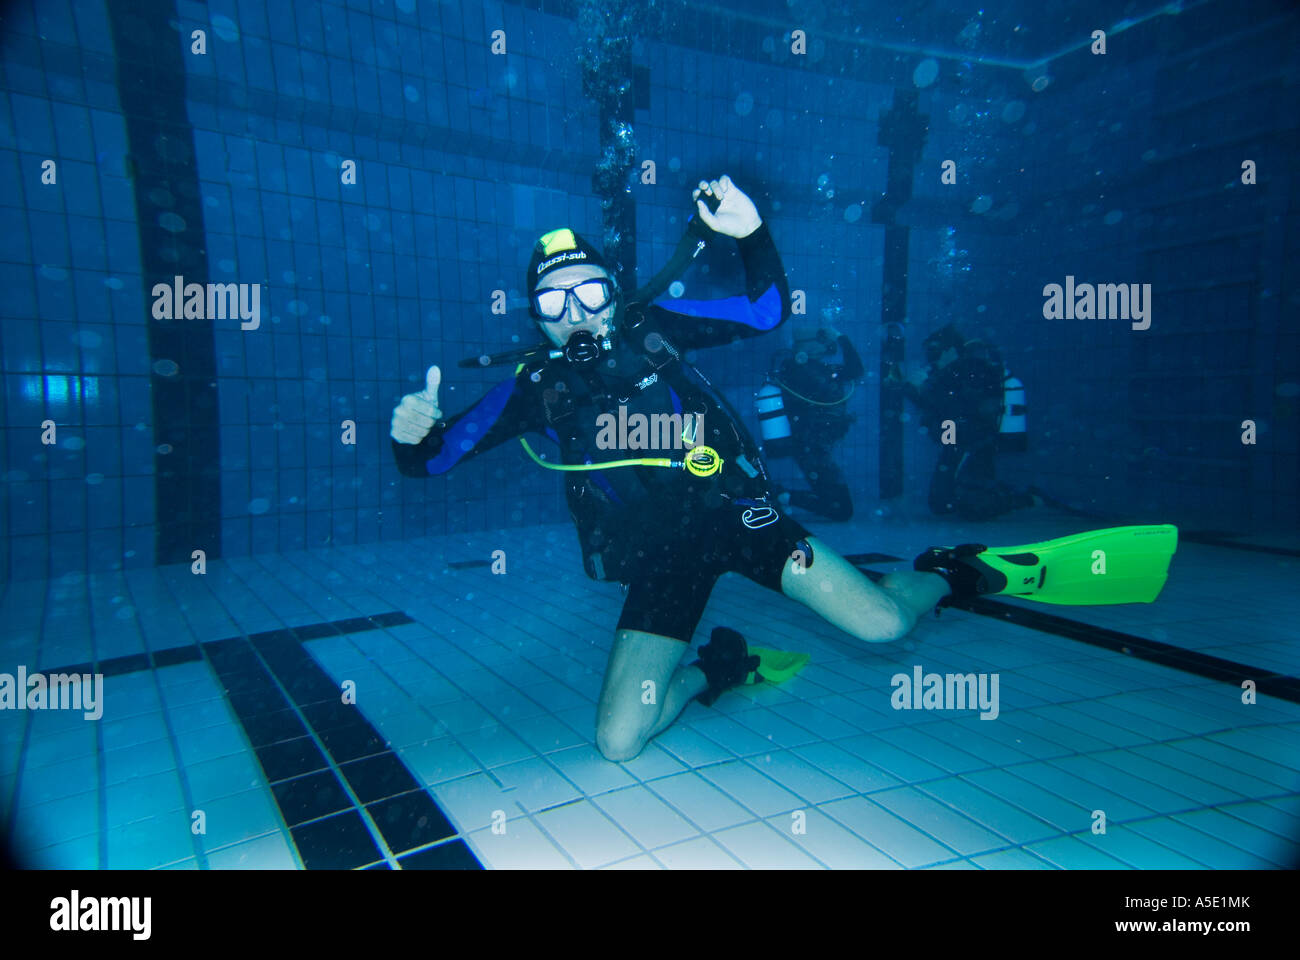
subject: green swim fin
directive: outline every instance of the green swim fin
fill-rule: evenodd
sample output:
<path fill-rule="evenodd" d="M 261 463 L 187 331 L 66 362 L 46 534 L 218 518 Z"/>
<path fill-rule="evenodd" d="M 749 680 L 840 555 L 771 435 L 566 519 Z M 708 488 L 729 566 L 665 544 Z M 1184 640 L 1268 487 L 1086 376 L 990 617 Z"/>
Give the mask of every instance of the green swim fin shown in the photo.
<path fill-rule="evenodd" d="M 1169 524 L 1119 527 L 1084 532 L 1036 544 L 991 548 L 973 543 L 953 548 L 932 548 L 914 560 L 916 570 L 938 573 L 950 582 L 955 600 L 978 595 L 1013 595 L 1044 603 L 1068 605 L 1094 605 L 1154 602 L 1166 582 L 1170 562 L 1177 548 L 1178 528 Z"/>
<path fill-rule="evenodd" d="M 798 673 L 811 659 L 809 654 L 750 646 L 748 652 L 759 657 L 760 663 L 756 670 L 749 674 L 746 683 L 753 684 L 760 679 L 769 682 L 778 683 L 788 679 Z"/>

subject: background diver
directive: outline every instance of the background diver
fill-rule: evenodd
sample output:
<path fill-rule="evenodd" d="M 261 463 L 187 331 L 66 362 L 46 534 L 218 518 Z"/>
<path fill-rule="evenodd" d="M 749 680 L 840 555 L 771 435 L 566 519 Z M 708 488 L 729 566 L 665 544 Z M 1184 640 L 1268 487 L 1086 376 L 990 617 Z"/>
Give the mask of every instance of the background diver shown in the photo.
<path fill-rule="evenodd" d="M 901 389 L 906 397 L 920 408 L 924 428 L 939 445 L 939 455 L 929 489 L 929 510 L 938 515 L 954 513 L 965 520 L 979 521 L 996 518 L 1014 510 L 1043 504 L 1037 490 L 1019 491 L 998 481 L 996 460 L 999 450 L 1024 440 L 1023 388 L 1019 389 L 1021 405 L 1008 408 L 1008 385 L 1017 386 L 1020 381 L 1010 378 L 995 347 L 979 339 L 968 339 L 951 323 L 928 335 L 923 344 L 929 366 L 905 379 L 899 367 L 891 370 L 887 382 Z M 1011 420 L 1020 428 L 1012 434 L 1003 428 Z M 952 421 L 952 428 L 945 429 L 945 421 Z"/>
<path fill-rule="evenodd" d="M 789 293 L 784 269 L 768 229 L 751 200 L 725 176 L 694 189 L 698 220 L 715 234 L 736 239 L 746 275 L 745 295 L 718 301 L 626 299 L 596 249 L 568 228 L 549 232 L 536 243 L 525 279 L 531 314 L 553 349 L 537 351 L 470 409 L 445 419 L 438 403 L 441 368 L 429 367 L 424 390 L 402 397 L 392 417 L 393 451 L 402 474 L 435 476 L 516 436 L 537 463 L 566 472 L 566 493 L 589 577 L 623 582 L 628 588 L 600 692 L 596 722 L 596 747 L 611 761 L 631 760 L 696 697 L 710 705 L 725 690 L 764 675 L 764 658 L 734 631 L 718 627 L 694 664 L 681 664 L 718 576 L 731 570 L 795 599 L 861 642 L 887 642 L 906 635 L 921 614 L 957 596 L 1025 587 L 1002 573 L 1003 562 L 981 548 L 933 549 L 916 560 L 917 570 L 887 574 L 878 585 L 773 505 L 771 486 L 756 444 L 722 396 L 683 356 L 686 350 L 717 346 L 772 330 L 788 318 Z M 632 413 L 703 413 L 704 435 L 679 459 L 612 461 L 596 444 L 597 418 L 622 404 Z M 559 445 L 559 464 L 541 458 L 523 440 L 525 432 L 546 436 Z M 650 680 L 655 696 L 642 698 Z"/>
<path fill-rule="evenodd" d="M 794 458 L 811 489 L 782 492 L 777 496 L 780 505 L 801 508 L 838 522 L 852 519 L 853 501 L 843 473 L 831 457 L 831 449 L 848 431 L 854 419 L 845 408 L 864 369 L 859 356 L 849 339 L 829 324 L 813 331 L 796 331 L 793 349 L 777 352 L 763 387 L 756 398 L 764 454 L 771 458 Z M 842 364 L 827 362 L 838 352 L 843 356 Z"/>

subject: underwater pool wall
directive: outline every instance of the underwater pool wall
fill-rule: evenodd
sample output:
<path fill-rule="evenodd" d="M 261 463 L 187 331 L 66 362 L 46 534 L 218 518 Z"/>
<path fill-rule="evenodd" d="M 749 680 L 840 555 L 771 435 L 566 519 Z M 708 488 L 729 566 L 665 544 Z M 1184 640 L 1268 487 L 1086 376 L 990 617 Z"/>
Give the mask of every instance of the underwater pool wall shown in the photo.
<path fill-rule="evenodd" d="M 561 223 L 598 237 L 602 210 L 592 191 L 597 109 L 583 97 L 578 66 L 563 59 L 576 30 L 566 5 L 419 4 L 411 14 L 389 6 L 166 4 L 187 82 L 171 90 L 118 82 L 149 35 L 131 23 L 135 4 L 48 1 L 6 12 L 0 167 L 16 189 L 0 199 L 8 229 L 0 231 L 0 336 L 4 377 L 4 577 L 25 578 L 185 560 L 192 542 L 227 556 L 565 521 L 561 487 L 510 445 L 428 484 L 399 477 L 387 447 L 390 410 L 435 361 L 444 367 L 444 407 L 460 410 L 496 382 L 495 374 L 455 368 L 458 359 L 531 341 L 520 295 L 523 266 L 536 235 Z M 1231 4 L 1214 6 L 1116 34 L 1103 69 L 1085 47 L 1036 68 L 1046 87 L 1020 65 L 942 57 L 918 104 L 931 123 L 912 198 L 897 215 L 909 228 L 908 361 L 916 364 L 923 335 L 952 318 L 990 335 L 1028 389 L 1031 449 L 1005 466 L 1099 509 L 1248 531 L 1296 524 L 1297 414 L 1296 241 L 1294 158 L 1298 110 L 1268 112 L 1280 86 L 1293 104 L 1297 85 L 1285 68 L 1298 23 L 1276 3 L 1244 28 Z M 681 232 L 695 177 L 727 171 L 760 202 L 811 322 L 826 312 L 856 342 L 870 376 L 849 404 L 860 425 L 838 448 L 861 512 L 921 510 L 935 450 L 912 421 L 903 425 L 904 496 L 878 501 L 879 328 L 884 236 L 869 207 L 885 186 L 887 151 L 878 144 L 877 118 L 915 78 L 920 55 L 832 39 L 797 62 L 774 26 L 719 11 L 632 49 L 649 87 L 634 113 L 639 158 L 656 160 L 657 182 L 634 189 L 642 276 L 664 262 Z M 189 271 L 201 282 L 259 285 L 260 326 L 193 319 L 182 337 L 150 321 L 152 285 Z M 1152 328 L 1044 322 L 1042 287 L 1066 279 L 1153 284 Z M 776 342 L 712 350 L 699 362 L 755 428 L 751 401 Z M 685 279 L 689 291 L 729 283 L 726 258 Z M 1255 419 L 1266 442 L 1242 448 L 1242 420 Z M 205 26 L 208 53 L 195 56 L 181 36 Z M 1260 182 L 1240 186 L 1241 160 L 1256 160 Z M 957 159 L 959 183 L 939 182 L 942 160 Z M 492 56 L 488 36 L 505 29 L 508 54 Z M 494 290 L 506 292 L 510 314 L 491 313 Z M 57 185 L 41 183 L 43 161 L 57 162 Z M 41 444 L 44 420 L 57 423 L 57 444 Z"/>

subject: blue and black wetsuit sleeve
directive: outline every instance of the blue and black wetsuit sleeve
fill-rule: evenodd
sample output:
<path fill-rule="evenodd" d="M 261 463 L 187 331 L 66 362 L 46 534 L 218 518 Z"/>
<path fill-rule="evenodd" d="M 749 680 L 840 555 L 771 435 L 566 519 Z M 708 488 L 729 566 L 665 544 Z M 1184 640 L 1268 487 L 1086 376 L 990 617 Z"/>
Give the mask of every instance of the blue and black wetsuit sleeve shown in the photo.
<path fill-rule="evenodd" d="M 525 373 L 516 378 L 500 383 L 468 410 L 435 424 L 433 430 L 419 444 L 409 444 L 392 441 L 394 455 L 399 471 L 406 476 L 423 477 L 445 473 L 455 466 L 524 433 L 541 428 L 536 415 L 536 405 L 528 402 L 523 385 L 527 381 Z"/>
<path fill-rule="evenodd" d="M 746 291 L 744 295 L 716 300 L 693 300 L 662 297 L 654 302 L 649 309 L 658 327 L 669 340 L 686 348 L 698 348 L 724 345 L 773 330 L 789 317 L 789 289 L 785 270 L 767 225 L 763 223 L 755 232 L 737 241 L 746 276 Z"/>

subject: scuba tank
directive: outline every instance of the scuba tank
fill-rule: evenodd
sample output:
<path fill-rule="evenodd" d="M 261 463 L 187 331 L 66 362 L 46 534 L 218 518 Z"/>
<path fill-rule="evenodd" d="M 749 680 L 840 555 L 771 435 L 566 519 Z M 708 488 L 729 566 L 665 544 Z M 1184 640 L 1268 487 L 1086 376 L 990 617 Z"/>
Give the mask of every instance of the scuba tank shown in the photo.
<path fill-rule="evenodd" d="M 791 437 L 791 425 L 785 411 L 784 398 L 781 388 L 770 375 L 755 396 L 755 406 L 760 424 L 761 441 L 766 444 L 776 440 Z"/>
<path fill-rule="evenodd" d="M 1010 371 L 1004 367 L 1002 412 L 999 425 L 998 448 L 1006 452 L 1024 452 L 1027 448 L 1027 419 L 1026 392 L 1023 384 L 1018 378 L 1011 376 Z"/>

